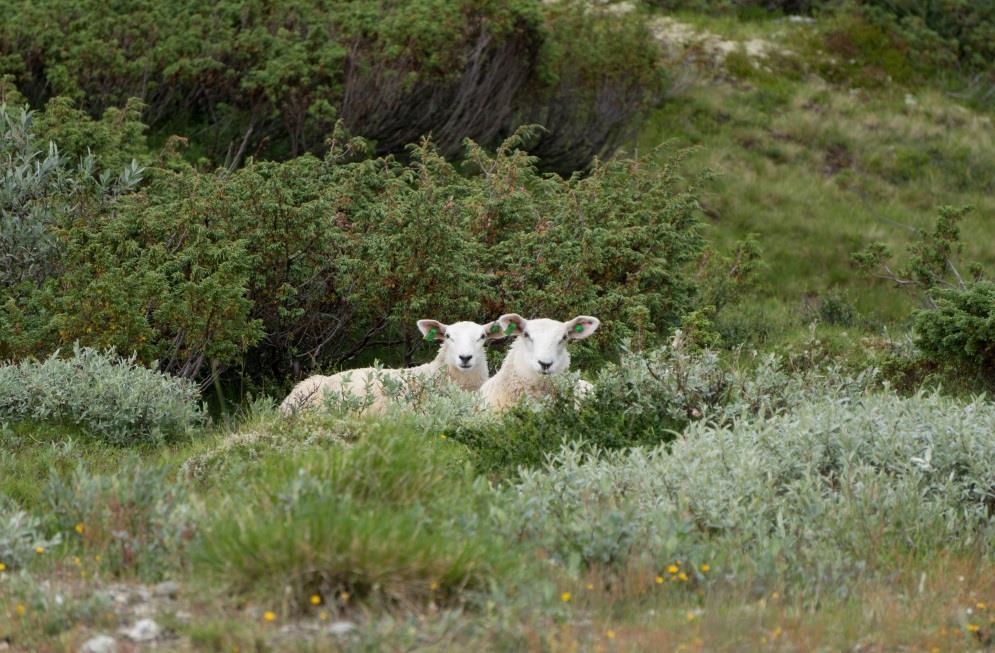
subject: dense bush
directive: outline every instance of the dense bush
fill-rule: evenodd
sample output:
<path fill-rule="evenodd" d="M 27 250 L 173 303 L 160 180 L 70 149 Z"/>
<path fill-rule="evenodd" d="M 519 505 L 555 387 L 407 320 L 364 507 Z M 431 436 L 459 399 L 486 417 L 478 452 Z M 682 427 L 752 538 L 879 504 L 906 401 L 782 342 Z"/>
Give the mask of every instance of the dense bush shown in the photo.
<path fill-rule="evenodd" d="M 56 353 L 43 362 L 25 361 L 0 366 L 0 421 L 30 420 L 75 423 L 111 443 L 122 445 L 158 443 L 186 436 L 203 420 L 196 386 L 187 381 L 170 377 L 137 364 L 134 358 L 122 358 L 112 353 L 76 346 L 71 357 L 63 358 Z"/>
<path fill-rule="evenodd" d="M 325 3 L 309 0 L 276 3 L 236 0 L 208 4 L 181 0 L 124 3 L 5 0 L 0 5 L 0 76 L 11 76 L 36 109 L 57 94 L 72 98 L 93 116 L 135 97 L 144 104 L 143 117 L 157 134 L 179 133 L 199 141 L 193 154 L 206 154 L 215 165 L 237 166 L 246 156 L 283 158 L 321 150 L 336 119 L 341 118 L 354 131 L 378 142 L 378 153 L 403 153 L 405 145 L 431 133 L 447 155 L 459 155 L 464 137 L 494 146 L 522 122 L 541 120 L 550 132 L 536 147 L 548 166 L 565 171 L 585 166 L 593 156 L 611 153 L 639 115 L 655 101 L 663 84 L 656 67 L 656 47 L 638 16 L 619 16 L 590 8 L 586 2 L 570 1 L 552 4 L 531 0 L 496 3 L 481 0 Z"/>
<path fill-rule="evenodd" d="M 980 400 L 966 405 L 936 396 L 917 396 L 907 400 L 885 394 L 809 402 L 774 418 L 742 419 L 723 429 L 699 421 L 668 447 L 589 455 L 574 446 L 564 448 L 544 469 L 523 471 L 520 480 L 507 490 L 509 502 L 497 516 L 507 533 L 539 545 L 563 564 L 618 564 L 640 559 L 657 566 L 674 559 L 716 563 L 715 555 L 727 556 L 728 571 L 781 574 L 819 585 L 813 592 L 837 592 L 840 574 L 894 569 L 912 557 L 991 541 L 991 511 L 995 501 L 995 444 L 989 436 L 995 427 L 995 407 Z"/>
<path fill-rule="evenodd" d="M 407 165 L 390 158 L 352 160 L 364 144 L 343 138 L 324 160 L 305 155 L 284 163 L 252 163 L 232 173 L 201 174 L 173 158 L 147 170 L 147 185 L 139 192 L 117 198 L 109 208 L 82 213 L 58 240 L 64 272 L 39 289 L 26 288 L 1 311 L 0 355 L 43 355 L 69 342 L 136 353 L 142 362 L 159 361 L 160 370 L 207 384 L 232 366 L 253 378 L 282 378 L 316 366 L 332 366 L 392 349 L 408 362 L 422 345 L 412 324 L 421 317 L 486 320 L 511 311 L 562 318 L 582 312 L 598 315 L 606 326 L 597 341 L 606 352 L 628 336 L 648 343 L 674 325 L 695 299 L 688 267 L 702 247 L 694 190 L 675 173 L 675 162 L 661 169 L 641 158 L 597 162 L 587 176 L 566 179 L 537 172 L 534 159 L 518 148 L 530 134 L 525 129 L 491 154 L 469 143 L 469 174 L 462 174 L 427 142 L 413 148 Z"/>
<path fill-rule="evenodd" d="M 96 158 L 90 154 L 79 159 L 62 153 L 54 143 L 36 135 L 46 133 L 45 126 L 33 124 L 35 116 L 22 109 L 16 110 L 0 103 L 0 289 L 8 289 L 19 284 L 39 284 L 59 269 L 59 253 L 54 230 L 83 205 L 91 205 L 131 191 L 141 182 L 142 170 L 133 161 L 117 176 L 108 169 L 98 170 Z"/>
<path fill-rule="evenodd" d="M 426 439 L 402 422 L 378 425 L 355 445 L 291 456 L 269 456 L 253 475 L 241 477 L 240 488 L 205 523 L 203 537 L 194 553 L 196 568 L 240 594 L 282 595 L 291 609 L 302 609 L 316 593 L 324 603 L 344 605 L 348 598 L 409 602 L 443 601 L 464 589 L 480 588 L 507 571 L 510 557 L 495 538 L 478 525 L 485 486 L 475 482 L 451 451 L 455 444 Z"/>
<path fill-rule="evenodd" d="M 964 289 L 939 289 L 934 291 L 935 309 L 917 311 L 913 317 L 917 345 L 928 359 L 943 365 L 953 364 L 983 374 L 995 382 L 995 283 L 983 281 L 968 284 Z"/>

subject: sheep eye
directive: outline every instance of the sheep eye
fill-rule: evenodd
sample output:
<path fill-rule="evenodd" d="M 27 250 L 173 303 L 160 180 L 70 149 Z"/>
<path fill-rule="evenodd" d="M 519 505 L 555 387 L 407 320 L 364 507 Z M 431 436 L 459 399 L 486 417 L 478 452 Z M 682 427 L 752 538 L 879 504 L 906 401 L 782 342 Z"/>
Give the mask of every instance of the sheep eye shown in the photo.
<path fill-rule="evenodd" d="M 486 334 L 481 334 L 480 338 L 478 339 L 483 340 L 484 340 L 486 336 Z"/>
<path fill-rule="evenodd" d="M 530 336 L 528 332 L 523 332 L 523 337 L 528 339 Z"/>
<path fill-rule="evenodd" d="M 450 335 L 448 334 L 446 334 L 445 337 L 447 339 L 451 339 Z"/>

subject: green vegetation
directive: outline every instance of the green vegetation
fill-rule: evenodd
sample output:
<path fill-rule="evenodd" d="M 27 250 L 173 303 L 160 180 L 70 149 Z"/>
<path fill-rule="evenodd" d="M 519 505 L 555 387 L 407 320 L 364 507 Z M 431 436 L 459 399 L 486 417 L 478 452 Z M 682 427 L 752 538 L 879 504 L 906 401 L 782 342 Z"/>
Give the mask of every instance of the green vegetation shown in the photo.
<path fill-rule="evenodd" d="M 157 651 L 493 650 L 497 651 L 988 650 L 995 625 L 995 404 L 995 288 L 991 279 L 995 180 L 991 67 L 994 18 L 984 3 L 681 0 L 638 3 L 438 1 L 121 3 L 0 1 L 0 478 L 0 649 L 74 652 L 99 633 L 131 650 L 125 630 L 147 616 L 158 624 Z M 534 316 L 598 315 L 604 327 L 573 349 L 573 368 L 551 381 L 552 393 L 499 414 L 479 409 L 478 395 L 442 381 L 398 390 L 382 415 L 364 415 L 360 398 L 328 398 L 318 410 L 287 416 L 275 408 L 292 384 L 308 374 L 372 364 L 409 365 L 435 354 L 413 327 L 417 318 L 489 320 L 511 311 Z M 487 353 L 493 371 L 508 345 L 498 343 Z"/>

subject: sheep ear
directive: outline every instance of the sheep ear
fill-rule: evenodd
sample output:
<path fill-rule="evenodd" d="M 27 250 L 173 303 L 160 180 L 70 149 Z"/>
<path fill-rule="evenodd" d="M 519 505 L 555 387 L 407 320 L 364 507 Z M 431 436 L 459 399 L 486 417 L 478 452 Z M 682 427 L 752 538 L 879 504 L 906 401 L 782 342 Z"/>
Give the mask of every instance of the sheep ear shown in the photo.
<path fill-rule="evenodd" d="M 502 334 L 506 336 L 518 335 L 524 332 L 528 321 L 516 313 L 509 313 L 501 316 L 498 320 L 498 324 L 500 325 Z"/>
<path fill-rule="evenodd" d="M 593 334 L 600 326 L 600 320 L 592 316 L 578 316 L 567 323 L 567 333 L 571 340 L 581 340 L 586 338 Z"/>
<path fill-rule="evenodd" d="M 417 325 L 424 338 L 429 341 L 442 341 L 445 336 L 447 325 L 435 320 L 427 319 L 417 320 Z"/>
<path fill-rule="evenodd" d="M 506 336 L 498 320 L 482 325 L 486 336 L 486 340 L 492 340 L 506 337 Z"/>

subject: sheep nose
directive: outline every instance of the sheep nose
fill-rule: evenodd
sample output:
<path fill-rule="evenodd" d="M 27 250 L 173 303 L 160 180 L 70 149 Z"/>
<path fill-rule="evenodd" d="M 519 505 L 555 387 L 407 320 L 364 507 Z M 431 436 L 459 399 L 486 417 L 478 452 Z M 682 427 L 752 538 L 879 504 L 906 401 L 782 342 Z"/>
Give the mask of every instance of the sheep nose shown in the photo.
<path fill-rule="evenodd" d="M 468 364 L 472 358 L 472 355 L 460 355 L 459 358 L 463 364 Z"/>
<path fill-rule="evenodd" d="M 551 367 L 553 364 L 553 362 L 548 362 L 539 360 L 539 364 L 543 371 L 548 371 Z"/>

